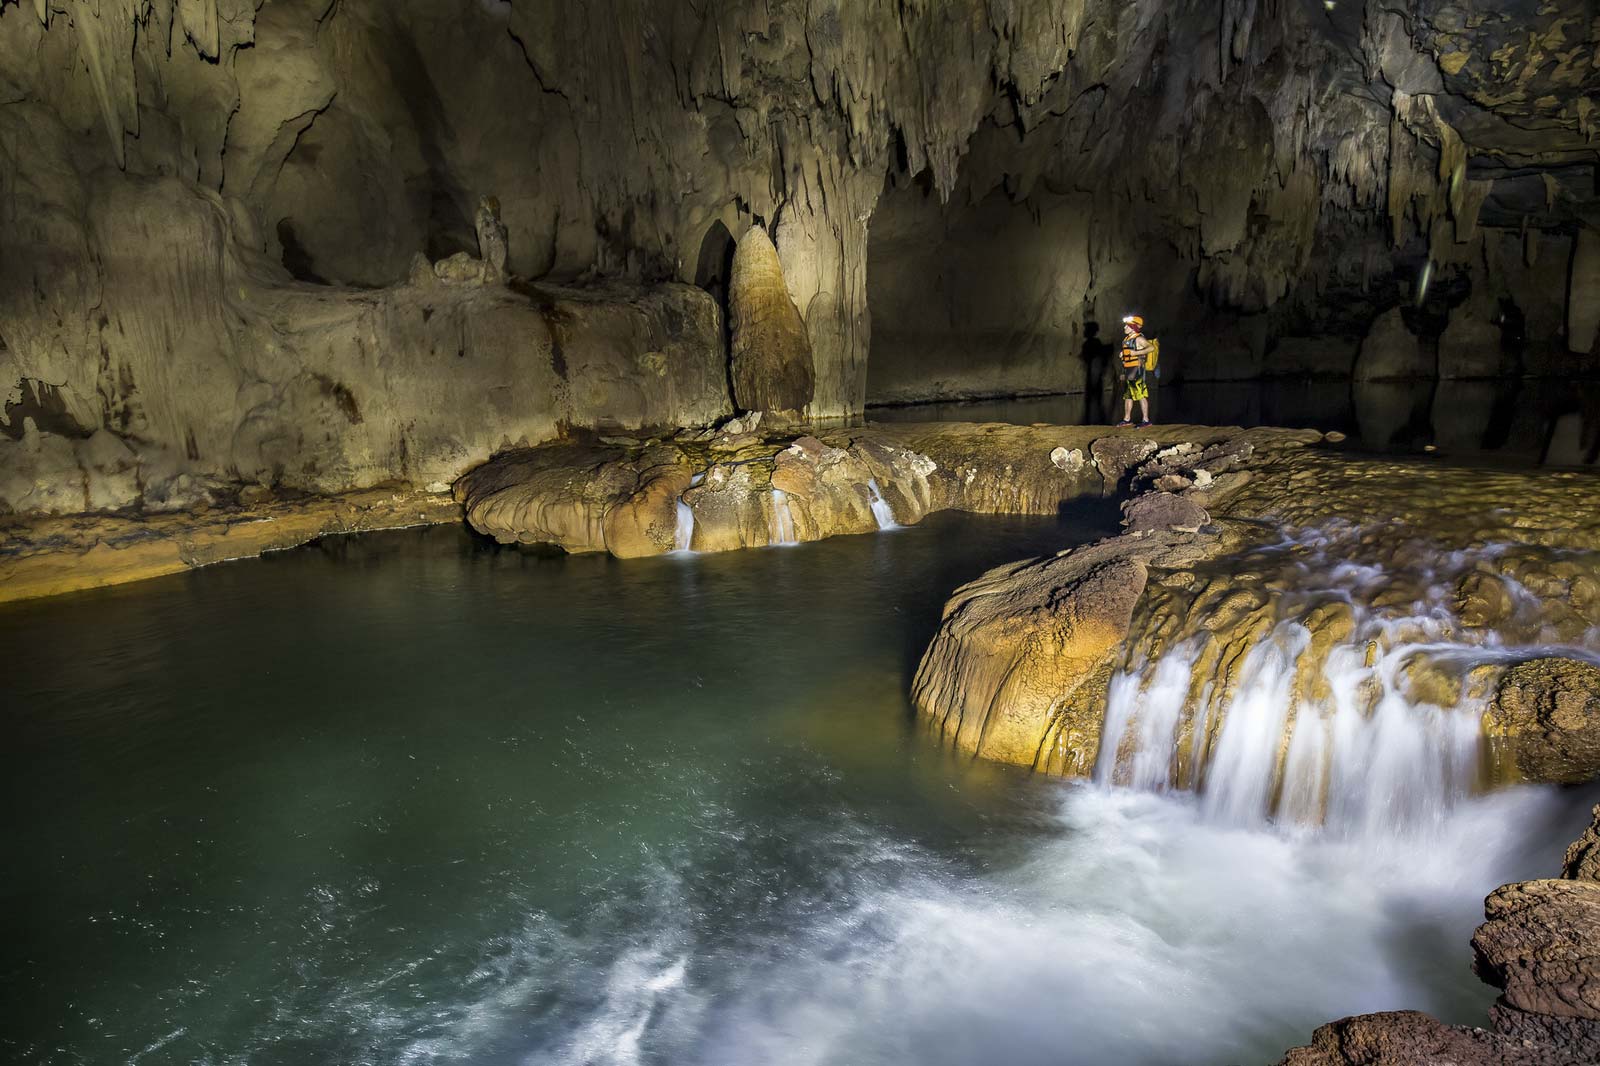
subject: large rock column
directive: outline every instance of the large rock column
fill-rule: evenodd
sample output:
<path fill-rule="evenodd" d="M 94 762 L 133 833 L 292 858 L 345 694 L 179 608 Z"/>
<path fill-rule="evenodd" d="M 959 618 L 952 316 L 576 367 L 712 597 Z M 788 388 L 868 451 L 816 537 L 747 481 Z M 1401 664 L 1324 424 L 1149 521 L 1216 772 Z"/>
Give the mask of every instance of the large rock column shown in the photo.
<path fill-rule="evenodd" d="M 1600 331 L 1600 230 L 1586 227 L 1580 231 L 1576 240 L 1569 281 L 1567 316 L 1568 345 L 1571 351 L 1586 354 L 1593 353 Z"/>
<path fill-rule="evenodd" d="M 729 305 L 732 346 L 732 380 L 736 407 L 744 410 L 774 412 L 796 417 L 803 414 L 814 393 L 814 375 L 811 344 L 803 321 L 788 291 L 777 251 L 764 229 L 754 225 L 738 242 L 730 278 Z"/>
<path fill-rule="evenodd" d="M 1393 308 L 1376 319 L 1363 340 L 1355 363 L 1353 377 L 1358 381 L 1408 380 L 1433 377 L 1438 370 L 1433 354 L 1424 351 L 1418 339 L 1406 326 L 1399 308 Z"/>

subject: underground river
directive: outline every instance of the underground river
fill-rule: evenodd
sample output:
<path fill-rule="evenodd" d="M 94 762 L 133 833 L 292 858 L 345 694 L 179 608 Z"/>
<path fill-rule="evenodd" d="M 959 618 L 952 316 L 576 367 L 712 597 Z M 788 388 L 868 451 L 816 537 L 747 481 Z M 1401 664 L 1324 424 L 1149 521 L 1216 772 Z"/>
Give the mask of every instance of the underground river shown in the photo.
<path fill-rule="evenodd" d="M 1110 533 L 1115 511 L 1096 507 L 1055 520 L 936 514 L 917 527 L 785 548 L 631 561 L 535 555 L 491 547 L 451 528 L 370 535 L 111 590 L 0 608 L 8 736 L 0 767 L 9 794 L 1 991 L 11 1017 L 0 1043 L 5 1059 L 51 1063 L 1041 1064 L 1271 1062 L 1325 1020 L 1403 1006 L 1475 1023 L 1493 996 L 1466 965 L 1484 894 L 1502 882 L 1553 873 L 1596 790 L 1521 789 L 1458 802 L 1410 832 L 1310 832 L 1220 816 L 1189 796 L 1054 780 L 948 756 L 912 720 L 907 685 L 951 589 L 994 565 Z"/>

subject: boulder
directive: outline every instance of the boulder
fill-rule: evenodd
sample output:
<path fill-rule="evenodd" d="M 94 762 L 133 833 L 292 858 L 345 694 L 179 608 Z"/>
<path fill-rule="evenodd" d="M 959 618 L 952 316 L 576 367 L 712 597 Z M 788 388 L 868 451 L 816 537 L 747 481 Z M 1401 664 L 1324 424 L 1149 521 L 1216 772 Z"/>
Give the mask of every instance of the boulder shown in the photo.
<path fill-rule="evenodd" d="M 1292 1049 L 1277 1066 L 1577 1066 L 1579 1059 L 1553 1057 L 1547 1052 L 1524 1048 L 1517 1042 L 1478 1028 L 1448 1025 L 1424 1013 L 1413 1011 L 1392 1011 L 1346 1018 L 1317 1028 L 1308 1046 Z"/>
<path fill-rule="evenodd" d="M 87 511 L 111 511 L 131 506 L 140 501 L 142 493 L 139 456 L 124 440 L 103 428 L 74 446 L 80 469 Z"/>
<path fill-rule="evenodd" d="M 1486 920 L 1473 935 L 1474 970 L 1484 981 L 1502 990 L 1499 1005 L 1526 1015 L 1545 1015 L 1586 1022 L 1596 1048 L 1600 1048 L 1600 882 L 1590 880 L 1548 879 L 1505 885 L 1492 892 L 1485 902 Z"/>
<path fill-rule="evenodd" d="M 1447 1025 L 1419 1011 L 1395 1011 L 1348 1018 L 1317 1028 L 1310 1045 L 1291 1050 L 1277 1066 L 1591 1066 L 1600 1060 L 1600 858 L 1600 807 L 1595 808 L 1589 830 L 1568 849 L 1562 878 L 1503 885 L 1485 900 L 1486 920 L 1473 935 L 1474 973 L 1504 993 L 1490 1010 L 1491 1029 Z"/>
<path fill-rule="evenodd" d="M 1401 311 L 1397 306 L 1376 318 L 1362 342 L 1354 365 L 1353 378 L 1358 381 L 1408 380 L 1435 376 L 1438 368 L 1435 358 L 1424 350 L 1419 339 L 1406 326 Z"/>
<path fill-rule="evenodd" d="M 753 225 L 738 242 L 733 261 L 729 285 L 732 379 L 736 407 L 799 417 L 813 398 L 814 380 L 811 345 L 804 321 L 789 294 L 776 248 L 764 229 Z"/>
<path fill-rule="evenodd" d="M 1210 521 L 1210 516 L 1204 508 L 1192 500 L 1168 491 L 1156 491 L 1139 496 L 1123 505 L 1123 525 L 1129 533 L 1157 531 L 1197 532 Z"/>
<path fill-rule="evenodd" d="M 1522 776 L 1530 780 L 1567 783 L 1585 782 L 1600 774 L 1600 666 L 1578 660 L 1552 657 L 1517 664 L 1504 673 L 1482 723 L 1497 758 L 1507 763 Z"/>
<path fill-rule="evenodd" d="M 1156 440 L 1120 435 L 1098 438 L 1089 447 L 1094 464 L 1104 479 L 1108 489 L 1116 487 L 1129 472 L 1156 452 L 1159 446 Z"/>
<path fill-rule="evenodd" d="M 16 441 L 0 436 L 0 513 L 25 513 L 62 514 L 87 510 L 87 503 L 82 474 L 72 439 L 58 434 L 40 431 L 32 418 L 25 418 L 21 438 Z"/>
<path fill-rule="evenodd" d="M 1600 882 L 1600 805 L 1594 809 L 1592 823 L 1583 835 L 1570 846 L 1565 854 L 1562 876 L 1567 879 Z"/>

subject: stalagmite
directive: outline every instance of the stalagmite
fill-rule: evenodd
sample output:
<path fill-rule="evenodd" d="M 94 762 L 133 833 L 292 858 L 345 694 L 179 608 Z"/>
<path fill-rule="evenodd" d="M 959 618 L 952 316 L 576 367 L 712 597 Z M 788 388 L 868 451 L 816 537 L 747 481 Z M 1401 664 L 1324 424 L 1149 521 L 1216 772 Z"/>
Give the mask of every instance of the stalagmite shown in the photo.
<path fill-rule="evenodd" d="M 763 228 L 754 225 L 738 242 L 729 283 L 729 306 L 732 346 L 732 379 L 735 405 L 744 410 L 799 415 L 811 400 L 814 386 L 811 348 L 805 325 L 784 283 L 784 273 L 775 247 Z"/>

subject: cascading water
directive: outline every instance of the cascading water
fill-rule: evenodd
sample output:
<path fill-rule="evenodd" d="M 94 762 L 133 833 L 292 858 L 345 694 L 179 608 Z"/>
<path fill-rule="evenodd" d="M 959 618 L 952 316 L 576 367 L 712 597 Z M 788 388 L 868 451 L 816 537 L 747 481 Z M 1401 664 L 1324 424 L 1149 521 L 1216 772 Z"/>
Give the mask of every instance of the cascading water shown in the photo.
<path fill-rule="evenodd" d="M 692 552 L 692 543 L 694 524 L 693 510 L 680 496 L 676 504 L 676 522 L 674 544 L 674 552 Z M 690 488 L 697 486 L 703 481 L 704 474 L 695 474 L 691 479 Z"/>
<path fill-rule="evenodd" d="M 1195 790 L 1200 810 L 1212 820 L 1234 825 L 1273 821 L 1361 835 L 1393 836 L 1435 827 L 1483 784 L 1485 756 L 1480 724 L 1489 696 L 1485 685 L 1471 683 L 1474 668 L 1554 653 L 1594 658 L 1591 633 L 1578 643 L 1552 646 L 1538 616 L 1538 601 L 1512 577 L 1489 569 L 1502 549 L 1398 553 L 1407 563 L 1357 563 L 1364 542 L 1349 530 L 1301 534 L 1257 556 L 1252 565 L 1266 564 L 1267 614 L 1260 632 L 1241 646 L 1210 630 L 1216 620 L 1196 611 L 1156 656 L 1138 648 L 1111 683 L 1095 776 L 1098 782 L 1150 791 Z M 1501 584 L 1511 607 L 1499 625 L 1468 625 L 1456 609 L 1463 581 L 1484 576 Z"/>
<path fill-rule="evenodd" d="M 770 536 L 772 545 L 793 545 L 798 543 L 787 496 L 782 490 L 772 489 L 772 514 Z"/>
<path fill-rule="evenodd" d="M 891 506 L 883 497 L 874 479 L 869 479 L 867 486 L 869 500 L 872 512 L 880 530 L 887 530 L 899 528 Z"/>

